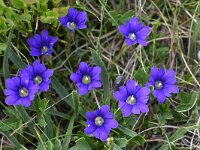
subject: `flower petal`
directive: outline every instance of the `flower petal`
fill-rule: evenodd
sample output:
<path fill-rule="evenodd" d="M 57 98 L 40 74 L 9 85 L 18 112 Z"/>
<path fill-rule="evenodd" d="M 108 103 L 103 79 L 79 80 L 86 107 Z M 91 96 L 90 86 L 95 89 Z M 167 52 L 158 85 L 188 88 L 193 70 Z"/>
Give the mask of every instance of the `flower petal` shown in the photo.
<path fill-rule="evenodd" d="M 74 73 L 73 72 L 70 76 L 70 78 L 73 82 L 77 83 L 78 82 L 82 82 L 81 79 L 81 78 L 78 74 Z"/>
<path fill-rule="evenodd" d="M 104 127 L 105 126 L 107 128 L 117 128 L 118 127 L 118 123 L 115 119 L 111 118 L 113 119 L 105 119 Z"/>
<path fill-rule="evenodd" d="M 126 87 L 129 95 L 132 95 L 136 87 L 136 84 L 134 80 L 128 80 L 126 83 Z"/>
<path fill-rule="evenodd" d="M 130 116 L 132 112 L 132 106 L 126 103 L 121 109 L 122 111 L 123 116 L 126 117 Z"/>
<path fill-rule="evenodd" d="M 85 95 L 88 91 L 88 86 L 83 84 L 79 84 L 78 87 L 78 93 L 81 95 Z"/>
<path fill-rule="evenodd" d="M 18 99 L 19 99 L 21 98 L 17 95 L 9 95 L 11 96 L 7 96 L 5 100 L 5 103 L 8 105 L 14 105 Z"/>
<path fill-rule="evenodd" d="M 165 93 L 161 90 L 155 90 L 153 91 L 153 95 L 156 99 L 157 97 L 157 99 L 159 103 L 163 103 L 166 99 Z"/>
<path fill-rule="evenodd" d="M 103 105 L 100 109 L 100 113 L 99 111 L 100 115 L 103 115 L 107 113 L 108 111 L 109 113 L 110 107 L 107 105 Z"/>
<path fill-rule="evenodd" d="M 132 113 L 135 114 L 140 114 L 140 110 L 138 106 L 137 105 L 133 105 L 132 109 Z"/>

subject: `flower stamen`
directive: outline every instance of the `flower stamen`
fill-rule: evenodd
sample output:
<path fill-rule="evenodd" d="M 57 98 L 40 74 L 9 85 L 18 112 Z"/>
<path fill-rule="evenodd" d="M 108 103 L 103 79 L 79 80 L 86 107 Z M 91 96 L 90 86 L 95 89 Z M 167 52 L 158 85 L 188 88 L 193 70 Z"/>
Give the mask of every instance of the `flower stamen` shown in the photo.
<path fill-rule="evenodd" d="M 43 46 L 41 50 L 43 54 L 44 53 L 47 52 L 49 49 L 49 47 L 45 46 Z"/>
<path fill-rule="evenodd" d="M 89 84 L 91 81 L 91 77 L 87 75 L 85 75 L 84 77 L 83 75 L 82 82 L 85 84 Z"/>
<path fill-rule="evenodd" d="M 68 22 L 67 25 L 67 27 L 71 30 L 75 29 L 76 28 L 76 24 L 73 22 Z"/>
<path fill-rule="evenodd" d="M 39 85 L 42 81 L 42 78 L 41 77 L 37 75 L 34 79 L 35 84 Z"/>
<path fill-rule="evenodd" d="M 134 33 L 130 33 L 129 36 L 129 37 L 131 40 L 135 40 L 136 38 L 136 37 Z"/>
<path fill-rule="evenodd" d="M 155 84 L 156 89 L 161 89 L 163 86 L 162 82 L 160 81 L 156 81 Z"/>
<path fill-rule="evenodd" d="M 25 88 L 21 88 L 19 91 L 19 93 L 20 97 L 24 97 L 28 96 L 28 92 L 27 88 L 23 87 Z"/>
<path fill-rule="evenodd" d="M 126 100 L 127 103 L 131 105 L 134 105 L 136 102 L 136 100 L 134 96 L 132 95 L 133 96 L 129 96 Z"/>
<path fill-rule="evenodd" d="M 95 125 L 100 126 L 102 126 L 104 122 L 104 119 L 100 116 L 99 116 L 95 118 Z"/>

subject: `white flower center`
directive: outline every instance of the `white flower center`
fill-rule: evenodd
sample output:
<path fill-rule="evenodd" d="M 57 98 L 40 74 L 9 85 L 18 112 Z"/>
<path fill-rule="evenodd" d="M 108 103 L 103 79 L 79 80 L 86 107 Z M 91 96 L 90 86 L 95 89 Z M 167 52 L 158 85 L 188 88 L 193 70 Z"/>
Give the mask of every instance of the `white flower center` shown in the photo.
<path fill-rule="evenodd" d="M 95 125 L 100 126 L 104 123 L 104 119 L 100 116 L 99 116 L 95 118 Z"/>
<path fill-rule="evenodd" d="M 35 84 L 39 84 L 38 85 L 42 82 L 42 78 L 40 76 L 36 76 L 34 79 Z"/>
<path fill-rule="evenodd" d="M 135 40 L 136 38 L 136 37 L 134 33 L 130 33 L 129 36 L 129 37 L 131 40 Z"/>
<path fill-rule="evenodd" d="M 19 91 L 19 93 L 20 97 L 24 97 L 28 96 L 28 90 L 24 87 L 25 88 L 21 88 Z"/>
<path fill-rule="evenodd" d="M 49 47 L 45 46 L 43 46 L 41 50 L 43 54 L 44 53 L 47 52 L 49 49 Z"/>
<path fill-rule="evenodd" d="M 90 76 L 86 75 L 84 76 L 83 76 L 82 81 L 84 84 L 88 84 L 92 81 L 91 80 Z"/>
<path fill-rule="evenodd" d="M 156 81 L 155 84 L 156 89 L 161 89 L 163 86 L 162 82 L 160 81 Z"/>
<path fill-rule="evenodd" d="M 134 96 L 129 96 L 126 100 L 127 103 L 131 105 L 134 105 L 136 102 L 136 100 Z"/>
<path fill-rule="evenodd" d="M 68 22 L 67 25 L 67 27 L 71 30 L 75 29 L 76 28 L 76 24 L 73 22 Z"/>

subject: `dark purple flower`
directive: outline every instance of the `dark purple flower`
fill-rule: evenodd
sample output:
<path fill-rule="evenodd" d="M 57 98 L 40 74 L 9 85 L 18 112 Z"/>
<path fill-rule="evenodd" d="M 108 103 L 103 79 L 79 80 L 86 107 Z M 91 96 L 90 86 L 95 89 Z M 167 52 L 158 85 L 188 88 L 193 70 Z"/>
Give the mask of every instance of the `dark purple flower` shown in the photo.
<path fill-rule="evenodd" d="M 151 27 L 147 26 L 142 27 L 142 23 L 138 21 L 139 20 L 135 17 L 131 18 L 130 20 L 126 21 L 127 22 L 123 25 L 120 25 L 118 28 L 119 32 L 124 36 L 125 36 L 126 40 L 125 41 L 128 46 L 130 46 L 137 43 L 141 44 L 142 46 L 146 46 L 147 44 L 146 39 L 149 33 L 150 29 L 150 28 Z"/>
<path fill-rule="evenodd" d="M 145 113 L 149 111 L 147 103 L 149 98 L 148 94 L 150 93 L 150 89 L 146 87 L 142 87 L 138 84 L 136 84 L 134 80 L 129 80 L 126 82 L 126 86 L 123 86 L 119 87 L 119 91 L 115 91 L 113 94 L 114 98 L 119 101 L 119 107 L 122 111 L 123 116 L 126 117 L 130 115 L 132 114 L 130 113 L 136 114 L 140 114 L 140 112 Z"/>
<path fill-rule="evenodd" d="M 42 92 L 46 92 L 49 88 L 49 85 L 51 82 L 50 78 L 53 74 L 53 70 L 51 69 L 46 69 L 46 67 L 37 60 L 35 60 L 33 64 L 34 65 L 27 65 L 26 69 L 22 70 L 20 70 L 20 74 L 22 74 L 27 73 L 29 77 L 30 81 L 31 79 L 35 84 L 39 86 L 39 90 Z"/>
<path fill-rule="evenodd" d="M 164 67 L 163 69 L 162 67 L 159 71 L 156 67 L 152 67 L 151 70 L 150 76 L 149 78 L 149 82 L 146 83 L 146 86 L 152 86 L 154 87 L 153 96 L 157 99 L 159 103 L 163 103 L 166 99 L 167 97 L 171 97 L 171 93 L 178 93 L 179 91 L 178 87 L 175 85 L 176 81 L 175 77 L 175 73 L 174 71 L 170 69 L 165 71 Z"/>
<path fill-rule="evenodd" d="M 68 12 L 66 16 L 62 17 L 59 19 L 62 25 L 67 28 L 71 30 L 71 31 L 75 31 L 77 29 L 83 29 L 87 27 L 86 25 L 87 15 L 85 11 L 83 11 L 79 12 L 78 10 L 73 8 L 69 8 Z"/>
<path fill-rule="evenodd" d="M 53 37 L 49 36 L 47 31 L 45 30 L 43 30 L 40 35 L 35 33 L 34 38 L 28 38 L 27 44 L 28 43 L 30 47 L 30 55 L 33 56 L 48 55 L 52 53 L 52 49 L 54 44 L 57 42 L 58 38 L 59 37 Z"/>
<path fill-rule="evenodd" d="M 113 128 L 117 128 L 118 124 L 118 123 L 114 118 L 113 114 L 110 112 L 109 111 L 110 109 L 108 105 L 105 105 L 93 112 L 87 112 L 86 115 L 87 121 L 85 131 L 84 129 L 85 134 L 93 134 L 95 138 L 97 138 L 103 141 L 107 141 L 106 140 L 109 134 L 111 129 Z"/>
<path fill-rule="evenodd" d="M 78 89 L 78 93 L 81 95 L 85 95 L 86 93 L 94 88 L 98 88 L 101 87 L 102 83 L 101 85 L 100 78 L 101 68 L 97 66 L 95 67 L 91 67 L 85 62 L 81 62 L 78 69 L 76 73 L 72 73 L 70 76 L 70 79 L 74 82 L 75 82 Z"/>
<path fill-rule="evenodd" d="M 5 103 L 8 105 L 19 105 L 21 104 L 22 106 L 29 107 L 31 103 L 32 100 L 34 100 L 35 95 L 38 90 L 38 86 L 36 86 L 33 82 L 29 80 L 29 78 L 27 74 L 21 74 L 21 76 L 19 77 L 15 77 L 7 79 L 6 79 L 5 83 L 6 85 L 6 89 L 4 90 L 4 94 L 7 96 L 5 100 Z"/>

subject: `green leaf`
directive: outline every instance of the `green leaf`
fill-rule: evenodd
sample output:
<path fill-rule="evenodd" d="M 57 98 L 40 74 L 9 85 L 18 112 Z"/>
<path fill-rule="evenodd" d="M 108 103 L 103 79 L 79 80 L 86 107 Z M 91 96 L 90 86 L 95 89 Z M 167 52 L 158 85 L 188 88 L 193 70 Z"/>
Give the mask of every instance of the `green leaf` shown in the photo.
<path fill-rule="evenodd" d="M 54 148 L 53 144 L 49 139 L 47 142 L 47 150 L 54 150 Z"/>
<path fill-rule="evenodd" d="M 32 17 L 31 16 L 30 14 L 26 13 L 24 14 L 18 15 L 16 14 L 15 16 L 17 20 L 22 21 L 30 22 Z"/>
<path fill-rule="evenodd" d="M 11 4 L 14 5 L 12 6 L 18 9 L 23 9 L 24 7 L 24 2 L 21 0 L 11 0 Z"/>
<path fill-rule="evenodd" d="M 2 134 L 9 140 L 9 142 L 15 146 L 15 148 L 21 150 L 21 149 L 25 149 L 23 146 L 23 144 L 22 146 L 14 136 L 10 136 L 10 132 L 0 132 Z"/>
<path fill-rule="evenodd" d="M 55 140 L 55 145 L 53 146 L 55 146 L 54 150 L 62 150 L 61 142 L 57 137 Z"/>
<path fill-rule="evenodd" d="M 0 33 L 7 33 L 7 29 L 8 31 L 7 26 L 5 20 L 7 20 L 3 17 L 1 17 L 0 20 Z"/>
<path fill-rule="evenodd" d="M 175 142 L 181 138 L 183 137 L 183 136 L 187 131 L 187 129 L 185 128 L 180 128 L 176 130 L 176 131 L 169 139 L 170 142 Z"/>
<path fill-rule="evenodd" d="M 158 47 L 160 48 L 156 48 L 156 52 L 157 52 L 159 58 L 164 61 L 166 59 L 162 59 L 165 58 L 168 53 L 169 49 L 169 47 Z"/>
<path fill-rule="evenodd" d="M 39 0 L 39 4 L 43 5 L 47 4 L 49 0 Z"/>
<path fill-rule="evenodd" d="M 55 22 L 58 21 L 59 14 L 58 13 L 58 12 L 51 10 L 50 12 L 50 10 L 46 12 L 45 15 L 40 17 L 40 21 L 43 23 L 49 23 L 50 24 Z"/>
<path fill-rule="evenodd" d="M 200 32 L 200 27 L 199 29 L 200 24 L 200 20 L 199 18 L 197 22 L 194 22 L 194 23 L 191 30 L 192 31 L 192 35 L 190 41 L 189 50 L 188 52 L 190 57 L 193 58 L 197 58 L 197 42 Z M 197 12 L 198 13 L 200 12 L 200 8 Z"/>
<path fill-rule="evenodd" d="M 81 138 L 77 140 L 76 141 L 76 145 L 78 150 L 92 150 L 88 143 L 83 136 L 82 138 Z"/>
<path fill-rule="evenodd" d="M 122 150 L 121 147 L 114 143 L 113 150 Z"/>
<path fill-rule="evenodd" d="M 6 50 L 5 51 L 3 61 L 3 74 L 5 79 L 10 77 L 9 70 L 9 63 L 8 59 L 10 52 L 12 39 L 13 31 L 13 29 L 11 29 L 8 37 Z"/>
<path fill-rule="evenodd" d="M 21 69 L 25 68 L 26 66 L 27 65 L 23 62 L 21 60 L 11 48 L 9 58 L 15 65 Z"/>
<path fill-rule="evenodd" d="M 145 141 L 144 137 L 143 137 L 139 135 L 138 135 L 131 139 L 131 142 L 134 142 L 136 144 L 141 145 L 145 143 Z"/>
<path fill-rule="evenodd" d="M 174 109 L 178 112 L 185 112 L 191 110 L 195 105 L 198 99 L 199 95 L 197 92 L 193 91 L 192 90 L 189 94 L 183 93 L 185 92 L 180 92 L 179 95 L 178 95 L 181 101 L 181 103 Z"/>
<path fill-rule="evenodd" d="M 77 92 L 78 91 L 72 91 L 72 95 L 74 107 L 75 108 L 76 116 L 79 112 L 79 96 Z"/>
<path fill-rule="evenodd" d="M 29 4 L 29 5 L 34 4 L 38 2 L 38 0 L 23 0 L 23 1 L 26 5 Z"/>
<path fill-rule="evenodd" d="M 74 123 L 76 115 L 74 113 L 69 123 L 67 131 L 65 135 L 65 137 L 63 141 L 62 148 L 64 149 L 68 149 L 69 144 L 71 139 L 72 131 L 73 131 Z"/>
<path fill-rule="evenodd" d="M 108 104 L 109 106 L 110 102 L 109 95 L 110 95 L 109 90 L 110 92 L 109 83 L 108 72 L 106 68 L 104 63 L 103 62 L 101 58 L 96 51 L 91 48 L 90 49 L 91 53 L 94 61 L 96 65 L 101 67 L 102 71 L 101 73 L 101 77 L 103 85 L 104 95 L 104 99 L 108 99 L 107 105 Z"/>
<path fill-rule="evenodd" d="M 22 123 L 21 120 L 14 118 L 7 118 L 9 119 L 1 120 L 0 123 L 0 131 L 8 131 L 17 129 Z"/>
<path fill-rule="evenodd" d="M 195 126 L 190 126 L 177 129 L 175 133 L 169 138 L 169 140 L 171 143 L 175 142 L 183 137 L 186 133 L 187 132 L 195 129 L 199 129 L 200 127 L 199 125 L 193 125 Z"/>
<path fill-rule="evenodd" d="M 123 24 L 128 20 L 134 15 L 134 11 L 133 10 L 129 10 L 126 12 L 122 14 L 118 13 L 120 12 L 116 10 L 112 11 L 109 11 L 109 12 L 112 17 L 110 20 L 111 21 L 113 26 L 117 26 L 119 24 Z"/>
<path fill-rule="evenodd" d="M 60 16 L 58 17 L 65 16 L 67 14 L 69 7 L 56 7 L 58 8 L 53 8 L 53 11 L 55 12 Z"/>
<path fill-rule="evenodd" d="M 21 117 L 24 122 L 29 122 L 27 125 L 29 129 L 35 136 L 36 138 L 37 136 L 39 140 L 40 140 L 38 136 L 38 135 L 34 129 L 34 125 L 32 121 L 31 120 L 30 122 L 31 118 L 27 112 L 26 112 L 25 108 L 21 105 L 17 106 L 16 105 L 16 109 L 20 112 Z"/>
<path fill-rule="evenodd" d="M 46 99 L 41 100 L 39 96 L 34 100 L 34 103 L 35 109 L 37 113 L 37 117 L 38 123 L 39 123 L 41 127 L 45 127 L 47 124 L 44 117 L 45 113 L 45 110 L 47 106 L 48 102 L 48 100 Z"/>
<path fill-rule="evenodd" d="M 126 146 L 128 143 L 130 141 L 125 138 L 119 138 L 115 140 L 115 142 L 118 146 L 122 148 L 122 147 L 126 147 Z"/>
<path fill-rule="evenodd" d="M 120 23 L 124 23 L 128 20 L 131 19 L 134 14 L 134 11 L 132 10 L 128 10 L 128 11 L 124 13 L 121 15 L 120 16 L 118 19 L 119 19 L 119 23 L 122 24 Z"/>
<path fill-rule="evenodd" d="M 135 72 L 134 78 L 135 76 L 135 78 L 140 84 L 144 85 L 148 80 L 148 76 L 143 70 L 139 69 Z"/>
<path fill-rule="evenodd" d="M 6 43 L 0 43 L 0 54 L 2 54 L 2 52 L 6 50 Z"/>
<path fill-rule="evenodd" d="M 125 134 L 131 137 L 132 138 L 138 135 L 137 134 L 137 133 L 129 129 L 124 127 L 125 126 L 120 125 L 119 124 L 118 129 L 124 133 Z"/>

